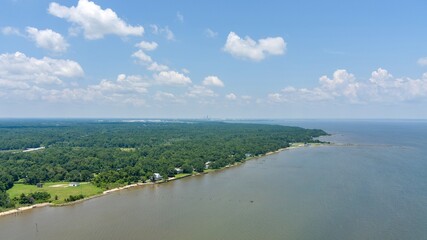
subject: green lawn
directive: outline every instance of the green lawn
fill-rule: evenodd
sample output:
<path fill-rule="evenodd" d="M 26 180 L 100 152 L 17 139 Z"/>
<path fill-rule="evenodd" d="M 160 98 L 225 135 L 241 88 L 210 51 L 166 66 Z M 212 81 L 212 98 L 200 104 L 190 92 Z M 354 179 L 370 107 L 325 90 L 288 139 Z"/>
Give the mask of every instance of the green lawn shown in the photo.
<path fill-rule="evenodd" d="M 185 177 L 190 175 L 192 174 L 186 173 L 179 173 L 181 174 L 176 174 L 175 177 L 177 179 Z"/>
<path fill-rule="evenodd" d="M 15 183 L 13 187 L 7 191 L 10 197 L 13 198 L 22 194 L 22 193 L 26 194 L 36 192 L 46 192 L 50 193 L 52 203 L 60 204 L 66 202 L 63 200 L 71 195 L 77 195 L 82 194 L 86 197 L 91 196 L 102 193 L 103 189 L 97 187 L 90 183 L 80 183 L 80 186 L 74 187 L 70 187 L 68 182 L 50 182 L 44 184 L 43 188 L 38 188 L 34 185 L 29 185 L 25 184 Z M 58 200 L 55 200 L 55 196 L 58 196 Z"/>

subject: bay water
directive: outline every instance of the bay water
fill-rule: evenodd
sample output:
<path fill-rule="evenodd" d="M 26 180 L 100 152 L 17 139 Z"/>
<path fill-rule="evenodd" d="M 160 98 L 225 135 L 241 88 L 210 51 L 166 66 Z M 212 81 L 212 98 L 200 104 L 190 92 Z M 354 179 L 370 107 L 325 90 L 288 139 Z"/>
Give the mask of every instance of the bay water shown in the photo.
<path fill-rule="evenodd" d="M 323 129 L 333 135 L 321 139 L 335 143 L 329 146 L 309 147 L 287 150 L 276 154 L 249 161 L 239 166 L 208 174 L 157 185 L 139 187 L 121 191 L 75 205 L 63 207 L 46 207 L 0 218 L 0 240 L 42 239 L 47 240 L 61 239 L 67 240 L 100 239 L 104 240 L 127 239 L 205 239 L 209 240 L 294 239 L 340 239 L 399 239 L 412 240 L 427 239 L 427 121 L 367 121 L 295 120 L 291 121 L 269 120 L 261 123 L 288 125 Z"/>

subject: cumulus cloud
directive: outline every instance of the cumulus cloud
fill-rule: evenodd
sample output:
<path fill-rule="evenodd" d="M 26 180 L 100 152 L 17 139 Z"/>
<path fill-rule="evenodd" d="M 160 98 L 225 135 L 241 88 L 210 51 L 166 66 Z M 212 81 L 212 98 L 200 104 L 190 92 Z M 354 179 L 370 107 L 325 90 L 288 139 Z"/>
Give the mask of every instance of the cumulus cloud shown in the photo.
<path fill-rule="evenodd" d="M 144 97 L 148 90 L 147 89 L 150 85 L 148 81 L 140 76 L 136 75 L 132 75 L 128 76 L 124 74 L 120 74 L 115 81 L 105 79 L 100 81 L 99 83 L 82 88 L 47 89 L 43 88 L 36 88 L 23 92 L 23 95 L 30 96 L 34 99 L 38 99 L 56 102 L 72 102 L 76 101 L 81 102 L 103 102 L 115 104 L 129 104 L 137 106 L 145 105 Z"/>
<path fill-rule="evenodd" d="M 203 84 L 205 86 L 209 86 L 224 87 L 224 83 L 216 76 L 209 76 L 204 79 Z"/>
<path fill-rule="evenodd" d="M 141 64 L 145 66 L 147 70 L 155 72 L 159 72 L 168 71 L 169 67 L 165 65 L 157 63 L 157 62 L 152 59 L 149 55 L 144 52 L 147 51 L 151 51 L 155 50 L 158 46 L 159 45 L 155 42 L 150 42 L 142 41 L 134 46 L 140 48 L 140 49 L 132 54 L 132 57 L 134 57 L 138 59 Z"/>
<path fill-rule="evenodd" d="M 54 16 L 65 19 L 75 25 L 73 26 L 83 30 L 85 38 L 93 40 L 102 38 L 108 34 L 113 34 L 124 37 L 130 35 L 142 36 L 144 32 L 144 28 L 141 26 L 132 26 L 123 21 L 111 8 L 103 9 L 98 5 L 93 2 L 86 0 L 79 0 L 77 6 L 67 7 L 54 2 L 49 5 L 48 12 Z"/>
<path fill-rule="evenodd" d="M 114 93 L 120 93 L 125 94 L 134 93 L 139 94 L 147 92 L 147 88 L 149 85 L 148 81 L 147 81 L 140 76 L 135 75 L 127 76 L 124 74 L 120 74 L 115 81 L 106 80 L 102 80 L 99 84 L 89 86 L 89 89 L 95 90 L 99 91 L 103 93 L 107 92 Z"/>
<path fill-rule="evenodd" d="M 371 78 L 369 79 L 371 83 L 381 86 L 385 86 L 387 81 L 393 77 L 387 70 L 380 68 L 371 73 Z"/>
<path fill-rule="evenodd" d="M 67 49 L 69 45 L 63 37 L 62 35 L 50 29 L 40 30 L 36 28 L 32 27 L 27 27 L 26 30 L 30 39 L 31 39 L 35 42 L 37 47 L 43 48 L 54 52 L 65 52 Z"/>
<path fill-rule="evenodd" d="M 147 68 L 147 70 L 152 71 L 158 72 L 167 71 L 169 70 L 169 67 L 165 65 L 161 64 L 159 64 L 156 62 L 152 62 Z"/>
<path fill-rule="evenodd" d="M 151 42 L 141 41 L 141 42 L 135 45 L 137 47 L 143 50 L 147 51 L 151 51 L 155 50 L 158 46 L 159 45 L 155 42 Z"/>
<path fill-rule="evenodd" d="M 420 66 L 427 66 L 427 57 L 421 57 L 423 58 L 419 58 L 417 62 Z"/>
<path fill-rule="evenodd" d="M 225 95 L 226 99 L 231 100 L 236 100 L 237 98 L 237 97 L 234 93 L 230 93 L 226 95 L 226 97 Z"/>
<path fill-rule="evenodd" d="M 282 102 L 299 102 L 303 101 L 307 102 L 330 101 L 347 101 L 351 103 L 389 102 L 404 101 L 411 101 L 417 99 L 423 99 L 427 97 L 427 74 L 424 74 L 422 78 L 418 79 L 404 78 L 396 78 L 385 69 L 379 68 L 372 72 L 369 80 L 365 81 L 358 81 L 353 74 L 349 73 L 343 69 L 336 70 L 331 78 L 324 76 L 320 77 L 318 86 L 313 88 L 301 88 L 287 87 L 278 92 L 270 93 L 267 97 L 269 101 L 277 103 Z"/>
<path fill-rule="evenodd" d="M 195 85 L 191 87 L 190 86 L 188 93 L 187 91 L 187 96 L 196 98 L 197 97 L 212 97 L 216 96 L 215 92 L 210 89 L 209 89 L 204 86 Z"/>
<path fill-rule="evenodd" d="M 174 33 L 170 30 L 168 26 L 162 27 L 159 26 L 154 24 L 151 24 L 150 27 L 152 31 L 153 34 L 158 35 L 164 35 L 167 40 L 175 40 L 175 38 Z"/>
<path fill-rule="evenodd" d="M 163 71 L 156 74 L 154 74 L 154 78 L 157 83 L 167 85 L 184 85 L 191 84 L 192 82 L 190 78 L 181 73 L 179 73 L 175 71 Z"/>
<path fill-rule="evenodd" d="M 132 57 L 134 57 L 140 60 L 141 62 L 146 63 L 151 63 L 153 61 L 151 57 L 144 52 L 144 51 L 140 49 L 141 50 L 139 50 L 132 54 Z"/>
<path fill-rule="evenodd" d="M 236 33 L 230 32 L 228 36 L 223 50 L 229 53 L 235 57 L 240 58 L 247 59 L 255 61 L 260 61 L 269 55 L 284 55 L 286 48 L 286 43 L 282 37 L 271 37 L 260 39 L 256 41 L 247 36 L 243 39 L 239 37 Z"/>
<path fill-rule="evenodd" d="M 219 32 L 216 32 L 209 28 L 208 28 L 206 29 L 205 30 L 205 36 L 210 37 L 208 38 L 213 38 L 217 37 L 218 33 Z"/>
<path fill-rule="evenodd" d="M 357 101 L 358 97 L 358 90 L 360 86 L 359 82 L 355 82 L 355 78 L 353 74 L 347 72 L 347 70 L 341 69 L 337 69 L 333 74 L 333 78 L 330 78 L 325 75 L 319 78 L 319 82 L 322 89 L 326 91 L 330 94 L 334 96 L 339 96 L 343 95 L 349 98 L 353 101 Z M 318 95 L 318 92 L 314 91 L 314 95 Z"/>
<path fill-rule="evenodd" d="M 29 57 L 19 51 L 13 54 L 0 54 L 0 78 L 2 81 L 17 82 L 23 82 L 37 84 L 59 84 L 62 82 L 62 78 L 74 78 L 83 76 L 84 74 L 82 67 L 76 62 L 71 60 L 55 59 L 47 57 L 40 59 Z M 22 83 L 20 83 L 22 87 Z"/>

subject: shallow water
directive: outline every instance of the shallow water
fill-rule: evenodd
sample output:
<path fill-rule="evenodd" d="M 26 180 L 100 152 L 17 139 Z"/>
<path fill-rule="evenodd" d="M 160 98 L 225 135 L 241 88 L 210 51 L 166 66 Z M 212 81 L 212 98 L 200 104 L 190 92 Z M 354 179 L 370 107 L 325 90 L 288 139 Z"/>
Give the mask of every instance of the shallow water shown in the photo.
<path fill-rule="evenodd" d="M 387 239 L 427 239 L 427 231 L 427 123 L 423 122 L 374 122 L 280 121 L 279 124 L 321 128 L 334 134 L 327 139 L 342 144 L 351 143 L 350 146 L 313 147 L 289 150 L 256 160 L 250 161 L 240 166 L 214 173 L 159 185 L 136 188 L 122 191 L 72 206 L 62 207 L 50 207 L 28 211 L 16 216 L 0 217 L 0 239 L 74 239 L 194 239 Z"/>

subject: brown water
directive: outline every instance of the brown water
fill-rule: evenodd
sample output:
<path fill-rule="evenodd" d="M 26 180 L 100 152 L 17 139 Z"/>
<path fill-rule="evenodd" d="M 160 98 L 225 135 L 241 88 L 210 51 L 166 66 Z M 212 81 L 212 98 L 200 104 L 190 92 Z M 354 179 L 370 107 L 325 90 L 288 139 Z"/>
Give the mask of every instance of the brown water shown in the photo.
<path fill-rule="evenodd" d="M 295 149 L 248 162 L 240 166 L 202 176 L 188 178 L 165 184 L 141 187 L 118 192 L 72 206 L 35 209 L 16 216 L 0 217 L 0 240 L 25 240 L 29 239 L 52 240 L 62 239 L 67 240 L 100 239 L 104 240 L 127 239 L 205 239 L 209 240 L 296 239 L 427 239 L 427 172 L 426 151 L 423 147 L 427 130 L 427 126 L 413 131 L 421 136 L 415 145 L 408 146 L 386 145 L 366 145 L 347 147 L 324 147 Z M 384 142 L 391 139 L 385 128 Z M 393 128 L 393 134 L 405 137 Z"/>

